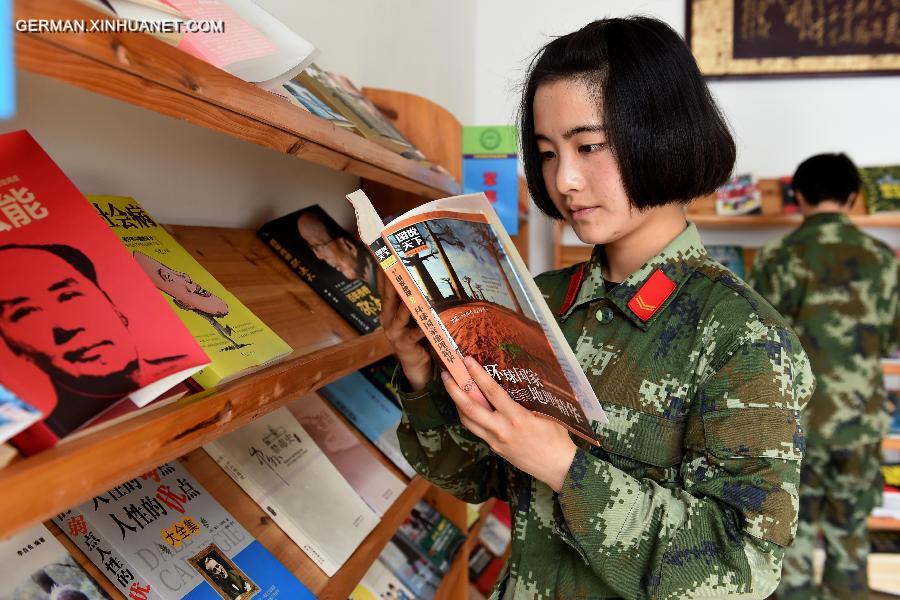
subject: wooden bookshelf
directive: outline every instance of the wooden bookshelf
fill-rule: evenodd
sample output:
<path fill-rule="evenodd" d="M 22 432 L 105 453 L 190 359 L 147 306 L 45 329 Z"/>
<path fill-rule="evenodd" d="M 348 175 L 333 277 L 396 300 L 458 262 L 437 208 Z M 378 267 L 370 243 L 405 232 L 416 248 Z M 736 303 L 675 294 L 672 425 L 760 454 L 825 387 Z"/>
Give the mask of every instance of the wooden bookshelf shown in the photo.
<path fill-rule="evenodd" d="M 60 512 L 161 463 L 173 460 L 240 426 L 350 372 L 390 354 L 389 346 L 382 332 L 362 336 L 291 271 L 249 230 L 178 226 L 171 229 L 175 236 L 207 269 L 295 350 L 286 360 L 215 389 L 193 395 L 155 409 L 140 411 L 132 418 L 86 434 L 37 455 L 17 461 L 0 472 L 0 516 L 0 539 Z"/>
<path fill-rule="evenodd" d="M 177 118 L 335 170 L 343 171 L 427 198 L 437 198 L 460 193 L 459 184 L 450 177 L 399 155 L 298 108 L 283 99 L 216 68 L 148 35 L 140 33 L 17 33 L 15 37 L 17 68 L 49 77 L 156 112 Z M 14 0 L 14 19 L 51 19 L 84 20 L 106 18 L 103 14 L 74 0 Z"/>
<path fill-rule="evenodd" d="M 456 555 L 450 568 L 433 600 L 467 600 L 469 584 L 468 571 L 469 559 L 472 551 L 478 543 L 480 531 L 484 524 L 487 516 L 491 513 L 497 499 L 489 499 L 479 509 L 479 518 L 468 531 L 468 538 Z"/>
<path fill-rule="evenodd" d="M 889 363 L 886 362 L 882 363 L 885 375 L 900 375 L 900 363 L 894 362 Z"/>
<path fill-rule="evenodd" d="M 868 520 L 869 530 L 872 531 L 900 531 L 900 520 L 888 517 L 878 517 L 870 516 Z"/>

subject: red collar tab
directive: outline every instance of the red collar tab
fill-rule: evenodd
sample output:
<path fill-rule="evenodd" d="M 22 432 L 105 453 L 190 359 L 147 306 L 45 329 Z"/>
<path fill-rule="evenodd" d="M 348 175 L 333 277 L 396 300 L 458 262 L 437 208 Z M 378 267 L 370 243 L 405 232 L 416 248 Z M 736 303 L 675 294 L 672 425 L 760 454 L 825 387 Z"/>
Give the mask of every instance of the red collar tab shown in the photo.
<path fill-rule="evenodd" d="M 661 269 L 657 269 L 645 282 L 627 305 L 641 321 L 646 322 L 654 315 L 674 291 L 677 286 Z"/>
<path fill-rule="evenodd" d="M 582 264 L 578 271 L 575 272 L 571 278 L 569 284 L 562 306 L 559 312 L 559 316 L 563 316 L 571 308 L 574 303 L 584 277 L 585 269 L 585 264 Z"/>

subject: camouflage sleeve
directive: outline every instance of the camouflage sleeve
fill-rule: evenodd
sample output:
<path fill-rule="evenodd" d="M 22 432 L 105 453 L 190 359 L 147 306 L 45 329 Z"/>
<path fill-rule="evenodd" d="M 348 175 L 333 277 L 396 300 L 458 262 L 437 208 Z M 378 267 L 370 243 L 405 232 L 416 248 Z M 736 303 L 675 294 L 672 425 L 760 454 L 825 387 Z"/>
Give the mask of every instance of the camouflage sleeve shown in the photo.
<path fill-rule="evenodd" d="M 402 452 L 414 469 L 427 480 L 466 502 L 481 503 L 492 497 L 507 500 L 505 461 L 491 451 L 487 444 L 466 430 L 460 423 L 456 408 L 439 377 L 439 370 L 436 365 L 434 376 L 426 388 L 419 393 L 405 393 L 403 389 L 409 389 L 398 366 L 395 383 L 403 409 L 403 415 L 397 433 Z"/>
<path fill-rule="evenodd" d="M 770 247 L 762 247 L 755 256 L 751 270 L 747 278 L 747 283 L 758 293 L 774 307 L 783 313 L 784 300 L 782 287 L 784 282 L 790 280 L 784 278 L 786 274 L 781 271 L 780 262 L 776 256 L 775 250 Z"/>
<path fill-rule="evenodd" d="M 740 335 L 720 363 L 707 368 L 686 427 L 681 487 L 665 488 L 650 479 L 635 478 L 602 459 L 579 449 L 558 497 L 558 531 L 582 556 L 594 572 L 625 598 L 684 598 L 700 596 L 762 598 L 772 592 L 779 581 L 784 550 L 792 541 L 797 524 L 799 469 L 804 444 L 798 416 L 812 392 L 813 379 L 806 356 L 793 333 L 757 322 Z"/>
<path fill-rule="evenodd" d="M 887 312 L 888 318 L 888 325 L 886 333 L 884 336 L 885 346 L 882 350 L 884 357 L 900 350 L 900 294 L 898 294 L 898 286 L 900 286 L 900 263 L 895 259 L 893 269 L 889 276 L 886 288 L 889 300 L 889 304 Z"/>

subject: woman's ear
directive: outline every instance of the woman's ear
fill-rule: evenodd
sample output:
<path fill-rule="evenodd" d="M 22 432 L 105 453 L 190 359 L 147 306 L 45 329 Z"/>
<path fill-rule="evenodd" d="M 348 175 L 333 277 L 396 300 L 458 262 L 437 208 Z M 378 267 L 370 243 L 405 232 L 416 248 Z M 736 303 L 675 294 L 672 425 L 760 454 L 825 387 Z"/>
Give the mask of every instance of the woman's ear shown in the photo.
<path fill-rule="evenodd" d="M 851 192 L 848 197 L 847 201 L 845 204 L 846 209 L 848 210 L 852 209 L 856 202 L 859 197 L 859 192 Z"/>

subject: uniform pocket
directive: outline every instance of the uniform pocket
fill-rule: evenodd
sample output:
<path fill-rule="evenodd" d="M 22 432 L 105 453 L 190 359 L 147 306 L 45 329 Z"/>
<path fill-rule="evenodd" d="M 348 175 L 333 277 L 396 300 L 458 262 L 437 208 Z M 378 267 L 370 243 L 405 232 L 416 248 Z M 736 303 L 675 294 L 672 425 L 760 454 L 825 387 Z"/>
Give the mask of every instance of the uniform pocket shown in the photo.
<path fill-rule="evenodd" d="M 609 423 L 603 430 L 603 449 L 609 453 L 620 456 L 634 463 L 657 467 L 671 467 L 680 463 L 684 454 L 685 419 L 671 420 L 621 406 L 607 404 L 604 408 L 609 419 Z"/>

